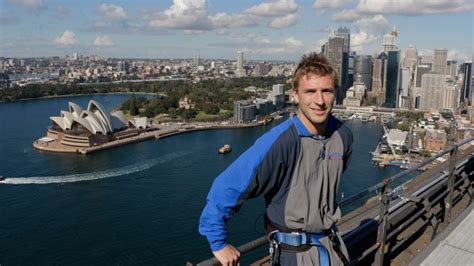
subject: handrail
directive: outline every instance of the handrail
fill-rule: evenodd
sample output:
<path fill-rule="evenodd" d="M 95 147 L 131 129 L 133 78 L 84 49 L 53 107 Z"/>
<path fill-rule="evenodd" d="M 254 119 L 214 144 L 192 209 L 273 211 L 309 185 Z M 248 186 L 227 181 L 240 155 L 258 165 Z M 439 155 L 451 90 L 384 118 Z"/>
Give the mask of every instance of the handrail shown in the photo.
<path fill-rule="evenodd" d="M 432 162 L 438 158 L 448 153 L 452 153 L 453 151 L 466 144 L 474 140 L 474 135 L 472 137 L 465 139 L 460 142 L 453 145 L 424 160 L 418 164 L 409 168 L 390 177 L 385 179 L 384 180 L 345 199 L 340 202 L 338 206 L 342 207 L 375 191 L 380 190 L 387 192 L 385 189 L 390 183 L 418 170 L 420 168 Z M 264 245 L 267 241 L 267 236 L 263 236 L 257 239 L 240 246 L 237 248 L 242 254 L 246 253 Z M 197 264 L 198 265 L 219 265 L 218 261 L 214 258 L 210 258 Z M 372 251 L 379 248 L 380 242 L 372 247 Z M 381 261 L 378 263 L 383 262 L 383 253 L 381 253 Z M 390 200 L 389 199 L 387 203 L 388 205 Z M 383 232 L 384 235 L 387 232 Z M 386 216 L 388 213 L 386 211 Z"/>

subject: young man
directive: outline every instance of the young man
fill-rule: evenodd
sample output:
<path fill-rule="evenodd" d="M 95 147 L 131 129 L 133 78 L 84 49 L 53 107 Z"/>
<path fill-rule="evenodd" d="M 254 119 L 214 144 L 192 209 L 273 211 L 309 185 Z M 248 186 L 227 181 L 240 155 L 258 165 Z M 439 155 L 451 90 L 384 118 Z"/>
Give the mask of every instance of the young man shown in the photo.
<path fill-rule="evenodd" d="M 351 131 L 331 115 L 338 84 L 337 74 L 324 57 L 315 53 L 303 57 L 294 73 L 293 82 L 293 95 L 298 104 L 298 113 L 262 136 L 221 174 L 216 178 L 208 195 L 207 204 L 200 219 L 199 232 L 207 237 L 216 258 L 224 265 L 237 265 L 240 255 L 236 248 L 226 242 L 227 232 L 227 222 L 246 199 L 264 195 L 266 203 L 266 225 L 271 241 L 272 265 L 330 265 L 346 264 L 348 260 L 347 252 L 341 238 L 335 234 L 335 224 L 341 216 L 341 212 L 336 202 L 336 194 L 342 173 L 346 168 L 351 154 L 352 136 Z"/>

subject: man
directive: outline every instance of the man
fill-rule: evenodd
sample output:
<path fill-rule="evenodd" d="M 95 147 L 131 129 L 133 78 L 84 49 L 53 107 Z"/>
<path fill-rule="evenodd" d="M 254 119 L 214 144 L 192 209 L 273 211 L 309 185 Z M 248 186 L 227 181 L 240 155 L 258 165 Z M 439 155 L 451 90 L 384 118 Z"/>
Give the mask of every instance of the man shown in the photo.
<path fill-rule="evenodd" d="M 324 57 L 315 53 L 302 57 L 293 77 L 293 94 L 298 106 L 298 113 L 262 136 L 221 174 L 215 180 L 209 193 L 206 206 L 201 216 L 199 230 L 201 234 L 207 237 L 216 258 L 224 265 L 234 265 L 238 263 L 240 254 L 236 248 L 226 242 L 227 232 L 226 223 L 246 199 L 264 195 L 266 204 L 266 224 L 271 244 L 272 264 L 291 265 L 330 265 L 348 264 L 347 252 L 341 238 L 334 233 L 334 225 L 341 216 L 341 212 L 335 200 L 341 175 L 346 168 L 351 154 L 352 132 L 331 114 L 338 84 L 337 74 Z"/>

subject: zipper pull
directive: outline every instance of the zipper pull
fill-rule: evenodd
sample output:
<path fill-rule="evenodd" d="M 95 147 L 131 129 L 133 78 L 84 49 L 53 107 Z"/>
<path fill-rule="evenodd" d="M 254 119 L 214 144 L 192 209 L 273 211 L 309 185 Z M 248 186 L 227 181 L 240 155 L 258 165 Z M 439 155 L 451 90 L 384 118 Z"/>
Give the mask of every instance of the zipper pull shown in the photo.
<path fill-rule="evenodd" d="M 325 155 L 326 151 L 324 150 L 326 150 L 325 146 L 325 142 L 323 139 L 322 143 L 322 147 L 320 155 L 324 161 L 325 158 Z"/>

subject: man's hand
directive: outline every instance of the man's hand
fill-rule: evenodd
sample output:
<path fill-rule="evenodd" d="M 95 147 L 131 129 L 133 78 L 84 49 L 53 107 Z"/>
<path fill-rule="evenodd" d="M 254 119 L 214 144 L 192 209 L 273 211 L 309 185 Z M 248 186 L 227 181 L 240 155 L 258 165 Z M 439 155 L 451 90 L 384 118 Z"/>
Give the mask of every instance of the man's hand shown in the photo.
<path fill-rule="evenodd" d="M 228 245 L 223 248 L 223 249 L 213 252 L 214 256 L 218 259 L 221 264 L 225 266 L 235 265 L 239 265 L 240 253 L 236 248 L 229 244 Z"/>

